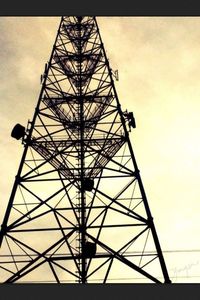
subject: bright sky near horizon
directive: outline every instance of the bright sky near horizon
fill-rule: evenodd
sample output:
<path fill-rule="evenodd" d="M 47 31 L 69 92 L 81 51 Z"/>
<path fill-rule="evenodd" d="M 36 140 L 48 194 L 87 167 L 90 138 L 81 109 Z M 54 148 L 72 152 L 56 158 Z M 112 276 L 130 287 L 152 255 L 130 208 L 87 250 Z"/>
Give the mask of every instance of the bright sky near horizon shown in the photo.
<path fill-rule="evenodd" d="M 173 282 L 200 282 L 200 242 L 199 238 L 200 228 L 200 186 L 199 182 L 200 174 L 200 136 L 199 132 L 200 124 L 200 87 L 199 83 L 200 47 L 200 17 L 98 17 L 97 21 L 111 67 L 119 70 L 119 81 L 115 83 L 122 109 L 134 112 L 137 128 L 132 130 L 131 137 L 133 147 L 161 244 L 162 250 L 199 250 L 199 252 L 178 252 L 164 253 L 167 266 Z M 0 65 L 1 69 L 0 78 L 1 105 L 0 112 L 0 147 L 1 151 L 0 162 L 1 167 L 0 194 L 0 224 L 3 217 L 22 153 L 23 148 L 21 144 L 9 136 L 14 125 L 18 122 L 26 126 L 28 120 L 32 118 L 40 90 L 40 76 L 44 70 L 44 65 L 48 61 L 55 38 L 60 18 L 44 17 L 0 17 Z"/>

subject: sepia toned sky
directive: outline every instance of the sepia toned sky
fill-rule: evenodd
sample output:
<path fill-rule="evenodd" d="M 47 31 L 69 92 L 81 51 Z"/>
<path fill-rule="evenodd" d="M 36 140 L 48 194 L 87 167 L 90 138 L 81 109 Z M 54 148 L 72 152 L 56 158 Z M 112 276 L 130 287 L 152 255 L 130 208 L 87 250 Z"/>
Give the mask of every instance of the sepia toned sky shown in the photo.
<path fill-rule="evenodd" d="M 98 17 L 97 19 L 104 45 L 112 68 L 119 71 L 119 81 L 114 81 L 123 110 L 134 111 L 137 128 L 131 132 L 131 140 L 146 192 L 170 276 L 173 282 L 200 282 L 200 250 L 200 232 L 200 17 Z M 23 148 L 20 143 L 9 136 L 14 125 L 18 122 L 26 126 L 28 119 L 31 119 L 36 105 L 40 90 L 40 76 L 44 70 L 44 65 L 48 61 L 55 38 L 60 18 L 46 17 L 0 17 L 0 24 L 0 135 L 0 163 L 1 167 L 0 186 L 0 224 L 3 217 L 22 153 Z M 191 250 L 186 252 L 176 251 Z"/>

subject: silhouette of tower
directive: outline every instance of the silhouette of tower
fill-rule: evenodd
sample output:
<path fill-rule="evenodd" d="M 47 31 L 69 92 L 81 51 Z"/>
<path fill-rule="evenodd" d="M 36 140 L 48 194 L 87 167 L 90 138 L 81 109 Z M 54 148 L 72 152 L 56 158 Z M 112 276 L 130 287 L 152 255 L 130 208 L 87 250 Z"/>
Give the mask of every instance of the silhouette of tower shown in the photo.
<path fill-rule="evenodd" d="M 0 255 L 0 277 L 2 282 L 10 283 L 19 282 L 33 282 L 37 281 L 62 283 L 67 282 L 87 283 L 94 282 L 134 282 L 134 278 L 139 278 L 143 282 L 170 282 L 163 256 L 131 144 L 129 136 L 130 129 L 135 127 L 133 112 L 122 111 L 114 85 L 112 70 L 109 65 L 96 21 L 95 17 L 62 17 L 51 55 L 41 79 L 42 88 L 32 121 L 28 123 L 27 128 L 17 123 L 12 132 L 12 137 L 22 141 L 24 149 L 18 172 L 13 187 L 1 228 L 0 237 L 1 250 Z"/>

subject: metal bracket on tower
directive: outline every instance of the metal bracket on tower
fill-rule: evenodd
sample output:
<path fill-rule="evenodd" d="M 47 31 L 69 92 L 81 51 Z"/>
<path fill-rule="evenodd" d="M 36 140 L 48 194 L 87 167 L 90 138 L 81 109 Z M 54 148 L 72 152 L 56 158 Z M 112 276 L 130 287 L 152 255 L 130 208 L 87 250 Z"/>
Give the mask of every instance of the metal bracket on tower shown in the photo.
<path fill-rule="evenodd" d="M 128 112 L 127 109 L 124 113 L 125 120 L 128 122 L 129 130 L 129 132 L 131 132 L 131 128 L 136 128 L 136 124 L 135 119 L 133 113 L 134 112 Z"/>
<path fill-rule="evenodd" d="M 112 70 L 111 68 L 112 74 L 116 80 L 117 81 L 119 81 L 119 74 L 118 69 L 116 70 Z"/>

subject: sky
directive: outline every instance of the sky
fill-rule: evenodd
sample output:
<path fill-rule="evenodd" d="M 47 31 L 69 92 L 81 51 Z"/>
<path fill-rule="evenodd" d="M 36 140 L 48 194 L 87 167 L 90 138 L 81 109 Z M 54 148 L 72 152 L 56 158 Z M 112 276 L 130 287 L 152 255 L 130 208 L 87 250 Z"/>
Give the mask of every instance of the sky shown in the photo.
<path fill-rule="evenodd" d="M 200 173 L 200 117 L 200 87 L 199 83 L 200 47 L 200 17 L 97 17 L 97 21 L 111 67 L 119 72 L 119 81 L 114 81 L 122 108 L 134 112 L 137 128 L 131 131 L 131 140 L 159 238 L 164 254 L 168 270 L 173 282 L 200 282 L 200 217 L 200 187 L 199 183 Z M 2 220 L 22 154 L 23 148 L 20 142 L 11 138 L 9 134 L 16 123 L 20 123 L 26 126 L 28 120 L 32 118 L 41 87 L 40 82 L 40 77 L 49 58 L 60 20 L 56 17 L 0 17 L 0 91 L 1 95 L 0 118 L 0 162 L 1 168 L 0 191 L 0 221 Z M 176 251 L 190 250 L 186 252 Z"/>

